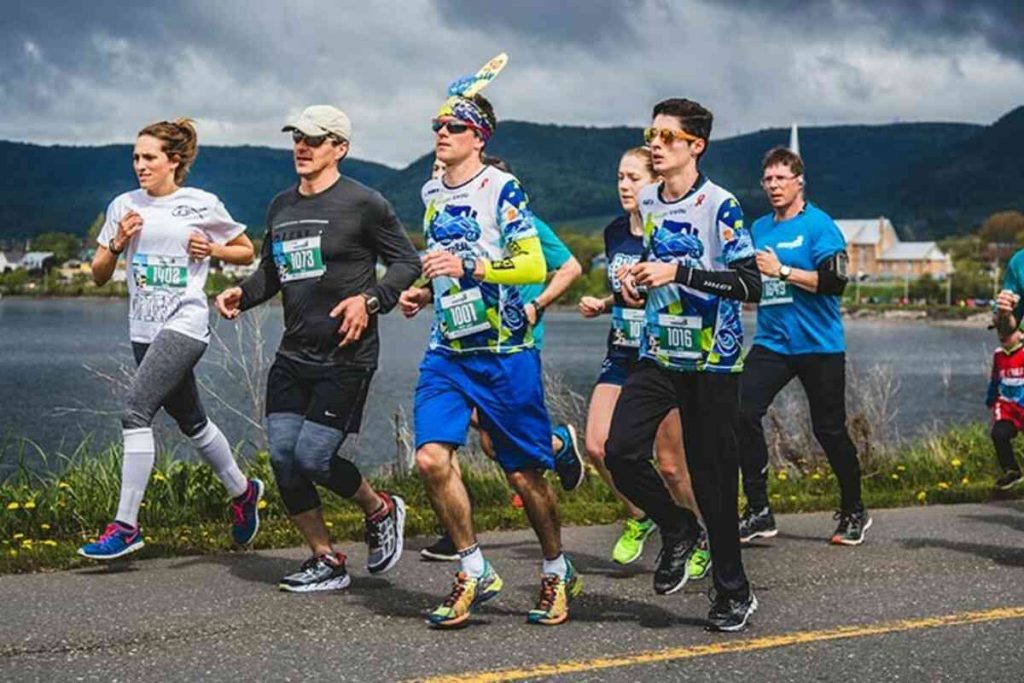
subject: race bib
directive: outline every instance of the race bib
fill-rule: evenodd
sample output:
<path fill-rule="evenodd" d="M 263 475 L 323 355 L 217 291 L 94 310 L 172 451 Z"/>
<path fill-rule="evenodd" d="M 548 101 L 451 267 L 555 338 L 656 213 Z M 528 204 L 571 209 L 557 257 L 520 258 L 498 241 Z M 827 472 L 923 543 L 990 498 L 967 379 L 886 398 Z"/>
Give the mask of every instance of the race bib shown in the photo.
<path fill-rule="evenodd" d="M 163 290 L 168 291 L 182 291 L 187 287 L 188 279 L 188 256 L 165 256 L 135 253 L 132 263 L 132 273 L 136 286 L 143 291 Z"/>
<path fill-rule="evenodd" d="M 282 283 L 319 277 L 326 272 L 321 249 L 321 236 L 316 236 L 276 241 L 273 246 L 276 266 L 278 266 L 279 278 Z"/>
<path fill-rule="evenodd" d="M 483 301 L 481 291 L 477 286 L 454 294 L 440 297 L 440 311 L 444 336 L 449 339 L 456 339 L 489 329 L 491 326 L 486 316 L 486 308 Z"/>
<path fill-rule="evenodd" d="M 670 358 L 687 359 L 698 359 L 702 356 L 700 346 L 701 320 L 700 316 L 686 316 L 663 314 L 658 314 L 658 336 L 660 351 Z"/>
<path fill-rule="evenodd" d="M 645 318 L 644 309 L 625 308 L 620 306 L 613 306 L 612 313 L 613 345 L 621 347 L 639 348 L 643 324 Z"/>
<path fill-rule="evenodd" d="M 789 304 L 793 302 L 793 297 L 792 286 L 788 283 L 776 278 L 765 277 L 762 273 L 762 295 L 760 303 L 761 306 L 769 306 L 783 304 Z"/>

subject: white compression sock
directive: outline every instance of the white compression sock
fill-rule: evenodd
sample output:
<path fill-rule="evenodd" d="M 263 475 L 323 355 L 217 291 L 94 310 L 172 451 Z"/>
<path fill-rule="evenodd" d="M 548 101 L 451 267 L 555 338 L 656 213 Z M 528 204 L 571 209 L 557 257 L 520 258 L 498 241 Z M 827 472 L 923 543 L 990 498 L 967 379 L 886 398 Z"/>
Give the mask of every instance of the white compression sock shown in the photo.
<path fill-rule="evenodd" d="M 152 428 L 139 428 L 123 430 L 124 451 L 120 497 L 116 519 L 133 527 L 137 526 L 138 513 L 154 463 L 155 455 L 155 446 Z"/>
<path fill-rule="evenodd" d="M 474 578 L 478 578 L 484 575 L 485 569 L 485 561 L 482 552 L 477 544 L 475 544 L 467 549 L 459 551 L 460 561 L 460 569 L 468 576 Z"/>
<path fill-rule="evenodd" d="M 568 572 L 568 568 L 564 554 L 565 553 L 561 553 L 553 560 L 543 559 L 542 573 L 547 574 L 553 574 L 564 578 Z"/>
<path fill-rule="evenodd" d="M 248 480 L 238 467 L 226 438 L 216 425 L 208 419 L 206 426 L 197 434 L 189 438 L 199 455 L 214 471 L 232 498 L 240 496 L 247 490 Z"/>

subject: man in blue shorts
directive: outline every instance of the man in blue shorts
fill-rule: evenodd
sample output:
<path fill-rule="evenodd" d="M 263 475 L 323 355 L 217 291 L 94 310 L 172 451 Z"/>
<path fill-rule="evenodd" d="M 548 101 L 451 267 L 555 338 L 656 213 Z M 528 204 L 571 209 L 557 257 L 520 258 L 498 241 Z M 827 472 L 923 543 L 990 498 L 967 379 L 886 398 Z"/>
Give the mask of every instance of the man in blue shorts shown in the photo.
<path fill-rule="evenodd" d="M 436 155 L 447 167 L 442 178 L 429 180 L 421 192 L 426 209 L 424 221 L 428 252 L 423 261 L 423 274 L 432 280 L 430 289 L 413 287 L 402 294 L 401 304 L 407 316 L 433 301 L 435 320 L 415 395 L 416 460 L 434 510 L 459 550 L 460 566 L 450 595 L 430 614 L 430 623 L 439 629 L 464 625 L 474 607 L 496 596 L 502 587 L 502 579 L 484 557 L 475 539 L 467 493 L 455 463 L 455 450 L 464 444 L 474 407 L 482 427 L 493 439 L 496 457 L 509 482 L 519 494 L 544 552 L 542 584 L 538 603 L 528 616 L 529 623 L 553 625 L 568 619 L 568 599 L 581 591 L 583 584 L 562 551 L 557 500 L 543 473 L 554 465 L 550 440 L 551 428 L 544 401 L 540 361 L 519 286 L 543 282 L 547 270 L 525 192 L 514 176 L 482 163 L 481 152 L 497 126 L 493 108 L 481 95 L 452 95 L 433 121 Z"/>
<path fill-rule="evenodd" d="M 845 405 L 845 341 L 839 301 L 847 282 L 847 257 L 845 240 L 832 218 L 804 198 L 804 164 L 799 156 L 787 148 L 772 149 L 764 158 L 762 184 L 774 211 L 760 218 L 751 227 L 763 284 L 754 343 L 747 357 L 741 384 L 740 450 L 744 489 L 749 504 L 740 522 L 741 542 L 778 534 L 767 493 L 768 453 L 761 421 L 776 395 L 795 377 L 799 378 L 808 398 L 814 435 L 821 445 L 838 480 L 841 492 L 838 526 L 829 541 L 838 545 L 859 545 L 872 522 L 861 500 L 861 474 L 856 448 L 847 432 Z"/>

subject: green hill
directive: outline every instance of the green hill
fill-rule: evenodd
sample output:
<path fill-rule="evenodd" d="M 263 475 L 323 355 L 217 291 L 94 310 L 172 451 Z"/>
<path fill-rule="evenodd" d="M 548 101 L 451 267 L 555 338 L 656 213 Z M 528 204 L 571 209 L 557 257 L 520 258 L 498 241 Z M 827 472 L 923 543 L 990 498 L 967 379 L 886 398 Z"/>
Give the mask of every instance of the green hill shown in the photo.
<path fill-rule="evenodd" d="M 808 196 L 837 218 L 890 216 L 905 238 L 939 237 L 969 231 L 993 211 L 1024 207 L 1024 106 L 989 126 L 953 123 L 922 123 L 809 127 L 800 128 L 801 150 L 807 162 Z M 615 186 L 616 166 L 622 151 L 641 142 L 641 129 L 624 127 L 600 128 L 503 121 L 488 151 L 507 159 L 528 190 L 536 212 L 550 222 L 582 231 L 596 231 L 619 210 Z M 26 236 L 49 230 L 81 232 L 114 195 L 135 186 L 128 145 L 93 147 L 44 146 L 0 141 L 0 162 L 7 173 L 0 177 L 0 237 Z M 290 151 L 260 147 L 203 147 L 189 182 L 219 194 L 239 220 L 260 227 L 267 202 L 279 190 L 294 181 Z M 758 215 L 768 210 L 759 185 L 761 157 L 772 146 L 788 143 L 789 130 L 778 128 L 712 141 L 702 165 L 707 174 L 738 195 L 748 215 Z M 426 154 L 401 170 L 354 159 L 344 162 L 343 172 L 384 192 L 410 230 L 418 230 L 422 214 L 419 191 L 429 172 L 433 154 Z"/>

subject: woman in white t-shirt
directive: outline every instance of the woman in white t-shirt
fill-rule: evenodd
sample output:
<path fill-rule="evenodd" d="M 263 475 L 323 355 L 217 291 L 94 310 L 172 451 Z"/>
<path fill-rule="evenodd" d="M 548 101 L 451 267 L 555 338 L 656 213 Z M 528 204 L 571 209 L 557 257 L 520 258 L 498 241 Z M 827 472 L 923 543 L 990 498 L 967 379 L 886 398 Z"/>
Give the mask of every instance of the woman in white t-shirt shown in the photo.
<path fill-rule="evenodd" d="M 92 269 L 94 281 L 101 286 L 113 275 L 119 256 L 124 252 L 128 279 L 130 340 L 138 367 L 127 394 L 123 415 L 124 454 L 120 499 L 116 517 L 96 542 L 81 546 L 78 554 L 94 559 L 112 559 L 134 552 L 144 546 L 137 516 L 156 455 L 151 421 L 162 406 L 194 445 L 201 459 L 212 467 L 232 498 L 233 538 L 240 545 L 250 544 L 258 529 L 258 504 L 265 486 L 258 480 L 247 480 L 238 467 L 225 436 L 206 415 L 199 398 L 193 369 L 207 348 L 209 337 L 207 300 L 204 291 L 211 256 L 232 264 L 250 264 L 254 257 L 253 245 L 244 233 L 245 226 L 234 221 L 218 198 L 210 193 L 182 185 L 197 152 L 197 133 L 190 119 L 154 123 L 141 130 L 134 146 L 133 165 L 141 188 L 117 196 L 108 207 Z"/>

